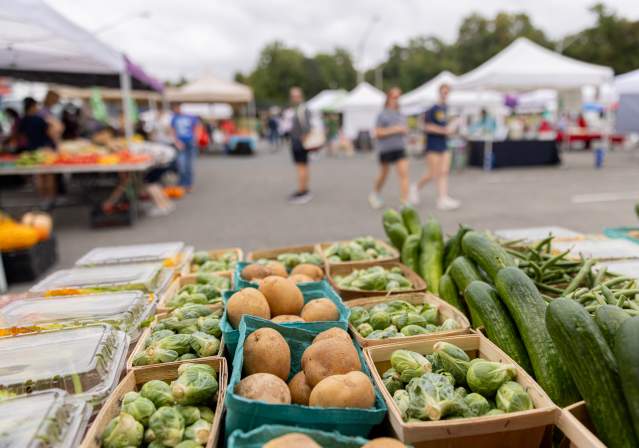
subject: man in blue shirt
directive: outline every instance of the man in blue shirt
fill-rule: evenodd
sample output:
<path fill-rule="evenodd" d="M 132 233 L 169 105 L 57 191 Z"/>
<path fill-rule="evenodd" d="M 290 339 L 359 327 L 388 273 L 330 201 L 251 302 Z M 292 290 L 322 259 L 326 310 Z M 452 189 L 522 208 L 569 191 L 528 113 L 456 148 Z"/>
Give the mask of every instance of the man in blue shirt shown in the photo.
<path fill-rule="evenodd" d="M 412 185 L 410 189 L 410 201 L 414 204 L 419 203 L 419 190 L 425 186 L 431 179 L 435 180 L 438 193 L 437 208 L 441 210 L 453 210 L 459 207 L 460 202 L 448 196 L 448 176 L 450 168 L 450 152 L 447 146 L 447 137 L 454 132 L 448 121 L 447 100 L 450 88 L 446 83 L 439 86 L 439 102 L 426 111 L 423 128 L 425 132 L 426 142 L 425 148 L 427 171 L 416 184 Z"/>
<path fill-rule="evenodd" d="M 178 150 L 177 161 L 178 169 L 180 178 L 179 183 L 189 193 L 193 187 L 193 160 L 196 155 L 196 149 L 194 143 L 196 129 L 198 122 L 197 117 L 182 113 L 179 104 L 174 104 L 172 108 L 173 112 L 173 116 L 171 120 L 171 126 L 173 133 L 174 144 Z"/>

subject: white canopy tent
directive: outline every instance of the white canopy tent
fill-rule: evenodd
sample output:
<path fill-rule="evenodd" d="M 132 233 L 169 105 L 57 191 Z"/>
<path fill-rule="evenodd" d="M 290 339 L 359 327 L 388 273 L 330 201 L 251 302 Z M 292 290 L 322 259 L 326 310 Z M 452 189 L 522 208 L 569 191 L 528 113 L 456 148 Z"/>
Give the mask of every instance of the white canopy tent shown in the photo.
<path fill-rule="evenodd" d="M 250 104 L 253 100 L 253 92 L 251 88 L 245 85 L 232 81 L 223 80 L 212 75 L 207 75 L 178 88 L 172 88 L 166 89 L 166 98 L 172 102 L 197 103 L 217 103 L 240 104 Z"/>
<path fill-rule="evenodd" d="M 631 72 L 620 75 L 615 78 L 614 87 L 619 98 L 619 105 L 617 110 L 616 129 L 618 132 L 629 133 L 639 133 L 639 105 L 639 69 Z"/>
<path fill-rule="evenodd" d="M 374 128 L 377 115 L 381 112 L 385 99 L 385 94 L 380 90 L 365 82 L 362 82 L 357 86 L 334 107 L 343 114 L 343 131 L 346 136 L 351 139 L 355 139 L 361 131 L 365 131 L 370 132 Z"/>
<path fill-rule="evenodd" d="M 307 108 L 313 113 L 331 110 L 347 96 L 348 92 L 343 89 L 327 89 L 320 92 L 312 98 L 307 101 L 306 104 Z"/>
<path fill-rule="evenodd" d="M 639 94 L 639 70 L 635 70 L 621 75 L 616 76 L 614 80 L 614 86 L 616 91 L 618 95 L 629 94 Z"/>

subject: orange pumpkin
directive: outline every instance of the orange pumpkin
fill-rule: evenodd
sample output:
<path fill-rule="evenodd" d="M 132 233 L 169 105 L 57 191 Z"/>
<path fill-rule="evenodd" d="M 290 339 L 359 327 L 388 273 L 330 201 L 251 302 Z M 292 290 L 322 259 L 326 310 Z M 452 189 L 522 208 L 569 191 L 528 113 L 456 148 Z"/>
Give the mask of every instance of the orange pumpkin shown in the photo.
<path fill-rule="evenodd" d="M 21 221 L 23 225 L 31 227 L 37 232 L 39 241 L 48 239 L 51 233 L 52 229 L 52 219 L 50 215 L 46 213 L 42 212 L 29 212 L 24 214 Z"/>

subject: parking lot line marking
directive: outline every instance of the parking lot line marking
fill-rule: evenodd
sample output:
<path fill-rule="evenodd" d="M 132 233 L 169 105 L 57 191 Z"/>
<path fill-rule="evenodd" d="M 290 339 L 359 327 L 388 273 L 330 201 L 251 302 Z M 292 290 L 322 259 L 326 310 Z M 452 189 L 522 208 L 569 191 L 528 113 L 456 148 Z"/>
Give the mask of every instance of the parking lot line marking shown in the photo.
<path fill-rule="evenodd" d="M 629 200 L 639 200 L 639 192 L 618 192 L 602 193 L 584 194 L 576 195 L 572 196 L 571 203 L 583 203 L 606 202 Z"/>

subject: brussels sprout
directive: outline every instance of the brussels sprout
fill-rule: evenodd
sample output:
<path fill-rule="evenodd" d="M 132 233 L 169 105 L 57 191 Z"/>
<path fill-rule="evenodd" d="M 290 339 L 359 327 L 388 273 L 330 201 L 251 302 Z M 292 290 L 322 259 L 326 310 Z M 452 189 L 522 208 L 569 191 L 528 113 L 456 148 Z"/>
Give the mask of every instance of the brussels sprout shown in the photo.
<path fill-rule="evenodd" d="M 205 444 L 207 442 L 210 432 L 210 423 L 204 420 L 200 419 L 194 423 L 190 426 L 186 428 L 184 436 L 185 438 L 193 440 L 201 444 Z"/>
<path fill-rule="evenodd" d="M 453 358 L 469 362 L 470 360 L 469 356 L 460 348 L 453 344 L 446 342 L 440 341 L 433 345 L 434 350 L 438 353 L 444 353 Z"/>
<path fill-rule="evenodd" d="M 174 309 L 182 306 L 185 305 L 187 300 L 188 296 L 184 294 L 176 294 L 176 295 L 170 298 L 166 301 L 166 304 L 167 308 Z"/>
<path fill-rule="evenodd" d="M 217 354 L 219 350 L 220 344 L 220 340 L 215 337 L 199 331 L 191 334 L 191 347 L 196 353 L 199 357 L 204 357 L 213 356 Z"/>
<path fill-rule="evenodd" d="M 183 328 L 193 326 L 197 326 L 197 319 L 193 318 L 194 319 L 188 319 L 180 320 L 175 317 L 171 317 L 162 320 L 166 327 L 167 328 L 172 330 L 175 332 L 180 332 Z"/>
<path fill-rule="evenodd" d="M 385 339 L 397 337 L 398 333 L 397 329 L 394 325 L 390 325 L 390 326 L 383 330 L 382 333 L 382 339 Z"/>
<path fill-rule="evenodd" d="M 151 345 L 155 342 L 160 340 L 164 338 L 175 334 L 175 332 L 171 330 L 167 329 L 162 329 L 158 331 L 154 330 L 145 342 L 145 348 L 149 347 Z"/>
<path fill-rule="evenodd" d="M 184 354 L 190 351 L 191 345 L 191 336 L 187 334 L 173 334 L 175 335 L 168 336 L 157 341 L 152 344 L 150 348 L 158 348 L 167 350 L 171 350 L 176 352 L 180 355 Z"/>
<path fill-rule="evenodd" d="M 459 329 L 460 327 L 456 320 L 454 319 L 448 318 L 450 319 L 447 319 L 440 325 L 439 330 L 442 331 L 449 331 Z"/>
<path fill-rule="evenodd" d="M 485 414 L 490 411 L 491 406 L 486 398 L 481 395 L 477 393 L 470 393 L 463 398 L 464 402 L 468 408 L 468 412 L 467 416 L 480 416 Z"/>
<path fill-rule="evenodd" d="M 399 409 L 401 415 L 403 420 L 406 421 L 408 416 L 408 411 L 410 404 L 410 397 L 407 391 L 402 389 L 399 389 L 393 393 L 393 399 Z"/>
<path fill-rule="evenodd" d="M 182 327 L 179 331 L 179 334 L 185 335 L 189 335 L 199 331 L 198 325 L 192 324 L 187 326 Z"/>
<path fill-rule="evenodd" d="M 369 324 L 376 330 L 383 330 L 387 328 L 387 327 L 391 325 L 391 318 L 389 313 L 385 312 L 376 312 L 370 315 Z"/>
<path fill-rule="evenodd" d="M 192 319 L 204 316 L 209 316 L 212 312 L 211 308 L 206 305 L 192 303 L 171 311 L 171 316 L 175 317 L 180 320 L 188 319 Z"/>
<path fill-rule="evenodd" d="M 438 372 L 441 376 L 447 380 L 451 385 L 455 386 L 456 382 L 454 377 L 450 372 L 442 371 L 443 372 Z"/>
<path fill-rule="evenodd" d="M 133 391 L 132 391 L 125 393 L 122 399 L 122 405 L 132 402 L 136 400 L 140 397 L 140 393 Z"/>
<path fill-rule="evenodd" d="M 492 409 L 483 416 L 489 416 L 502 415 L 506 413 L 500 409 Z"/>
<path fill-rule="evenodd" d="M 220 320 L 215 317 L 206 316 L 198 318 L 197 325 L 198 330 L 204 333 L 220 338 L 222 334 L 220 326 Z"/>
<path fill-rule="evenodd" d="M 175 446 L 180 443 L 183 437 L 185 428 L 184 419 L 175 407 L 163 406 L 158 409 L 151 417 L 149 423 L 149 429 L 153 434 L 155 440 L 162 443 L 167 446 Z"/>
<path fill-rule="evenodd" d="M 388 312 L 390 313 L 389 305 L 386 303 L 381 303 L 374 305 L 369 311 L 369 315 L 371 315 L 378 312 Z"/>
<path fill-rule="evenodd" d="M 122 407 L 122 411 L 134 417 L 134 418 L 145 426 L 148 425 L 150 416 L 156 411 L 156 408 L 152 401 L 146 398 L 139 396 L 136 400 L 123 403 Z"/>
<path fill-rule="evenodd" d="M 397 390 L 398 390 L 403 388 L 403 384 L 401 380 L 400 375 L 394 368 L 390 368 L 384 372 L 382 376 L 383 382 L 386 388 L 392 396 Z"/>
<path fill-rule="evenodd" d="M 181 374 L 177 379 L 171 383 L 171 390 L 176 402 L 183 405 L 195 405 L 204 403 L 212 400 L 218 389 L 218 382 L 214 376 L 201 370 L 192 369 L 188 369 Z"/>
<path fill-rule="evenodd" d="M 169 406 L 174 405 L 175 401 L 172 395 L 170 386 L 162 380 L 151 380 L 143 385 L 139 392 L 141 396 L 150 400 L 158 408 L 165 406 Z"/>
<path fill-rule="evenodd" d="M 362 323 L 356 327 L 357 332 L 363 337 L 365 338 L 374 331 L 373 327 L 369 324 L 367 323 Z"/>
<path fill-rule="evenodd" d="M 456 387 L 454 391 L 455 396 L 459 398 L 463 398 L 468 394 L 467 390 L 463 387 Z"/>
<path fill-rule="evenodd" d="M 367 322 L 369 318 L 369 312 L 364 308 L 359 306 L 351 308 L 351 313 L 349 319 L 349 321 L 352 325 L 357 326 Z"/>
<path fill-rule="evenodd" d="M 427 354 L 426 357 L 429 361 L 430 362 L 432 367 L 432 371 L 438 373 L 443 370 L 443 368 L 438 356 L 439 355 L 435 352 L 429 354 Z"/>
<path fill-rule="evenodd" d="M 210 423 L 212 423 L 215 417 L 215 413 L 211 408 L 204 406 L 198 406 L 198 408 L 200 412 L 200 418 Z"/>
<path fill-rule="evenodd" d="M 192 406 L 186 406 L 178 405 L 174 407 L 180 412 L 183 417 L 185 421 L 185 425 L 187 426 L 191 425 L 200 419 L 200 412 L 198 407 Z"/>
<path fill-rule="evenodd" d="M 146 365 L 163 363 L 175 361 L 179 356 L 177 352 L 173 350 L 169 350 L 161 348 L 150 347 L 137 354 L 132 360 L 132 366 L 142 366 Z"/>
<path fill-rule="evenodd" d="M 158 441 L 151 441 L 147 446 L 147 448 L 165 448 L 165 445 L 162 443 Z M 176 447 L 178 446 L 180 445 L 176 445 Z"/>
<path fill-rule="evenodd" d="M 422 311 L 421 315 L 426 321 L 426 322 L 431 324 L 436 325 L 438 324 L 439 316 L 439 311 L 437 307 L 432 307 L 423 311 Z"/>
<path fill-rule="evenodd" d="M 124 412 L 109 422 L 101 436 L 101 446 L 105 448 L 125 448 L 131 446 L 138 446 L 142 443 L 144 432 L 144 428 L 142 424 L 135 420 L 135 418 Z"/>
<path fill-rule="evenodd" d="M 467 381 L 470 388 L 473 392 L 479 393 L 487 397 L 491 397 L 495 395 L 500 386 L 506 382 L 511 380 L 516 377 L 517 371 L 515 366 L 511 364 L 505 364 L 498 362 L 494 362 L 484 360 L 472 363 L 467 371 Z"/>
<path fill-rule="evenodd" d="M 200 371 L 204 373 L 209 374 L 215 377 L 217 376 L 217 373 L 213 367 L 207 364 L 195 363 L 184 363 L 178 367 L 178 376 L 182 375 L 187 371 Z"/>
<path fill-rule="evenodd" d="M 452 344 L 441 341 L 436 343 L 435 343 L 433 347 L 437 355 L 441 365 L 441 369 L 452 374 L 457 385 L 462 385 L 466 384 L 466 376 L 470 361 L 468 355 L 460 348 Z"/>
<path fill-rule="evenodd" d="M 410 398 L 409 415 L 424 420 L 440 420 L 445 417 L 459 413 L 463 407 L 459 399 L 455 394 L 455 390 L 448 380 L 439 374 L 433 373 L 427 373 L 419 377 L 412 378 L 406 388 Z"/>
<path fill-rule="evenodd" d="M 401 329 L 401 333 L 405 336 L 413 336 L 423 334 L 427 333 L 426 332 L 426 330 L 422 327 L 418 325 L 406 325 Z"/>
<path fill-rule="evenodd" d="M 201 265 L 210 260 L 210 256 L 208 252 L 206 251 L 197 251 L 193 253 L 192 262 L 197 265 Z"/>
<path fill-rule="evenodd" d="M 162 447 L 164 446 L 162 443 L 155 440 L 155 434 L 151 429 L 147 429 L 144 433 L 144 441 L 147 443 L 152 443 L 156 445 L 158 445 Z"/>
<path fill-rule="evenodd" d="M 512 381 L 508 381 L 499 388 L 496 395 L 496 400 L 497 408 L 508 413 L 533 409 L 534 406 L 530 397 L 523 387 L 519 383 Z"/>
<path fill-rule="evenodd" d="M 418 377 L 426 373 L 431 371 L 432 367 L 427 358 L 416 352 L 400 349 L 393 352 L 390 359 L 391 366 L 400 374 L 400 378 L 404 383 L 408 382 L 413 378 Z"/>
<path fill-rule="evenodd" d="M 205 443 L 201 444 L 194 440 L 187 439 L 180 442 L 177 446 L 176 444 L 175 448 L 201 448 Z"/>
<path fill-rule="evenodd" d="M 382 339 L 384 334 L 383 331 L 384 330 L 375 330 L 368 335 L 367 334 L 366 339 L 376 340 L 378 339 Z"/>
<path fill-rule="evenodd" d="M 177 358 L 177 361 L 183 361 L 188 360 L 195 359 L 199 358 L 194 354 L 189 352 L 182 355 Z"/>

